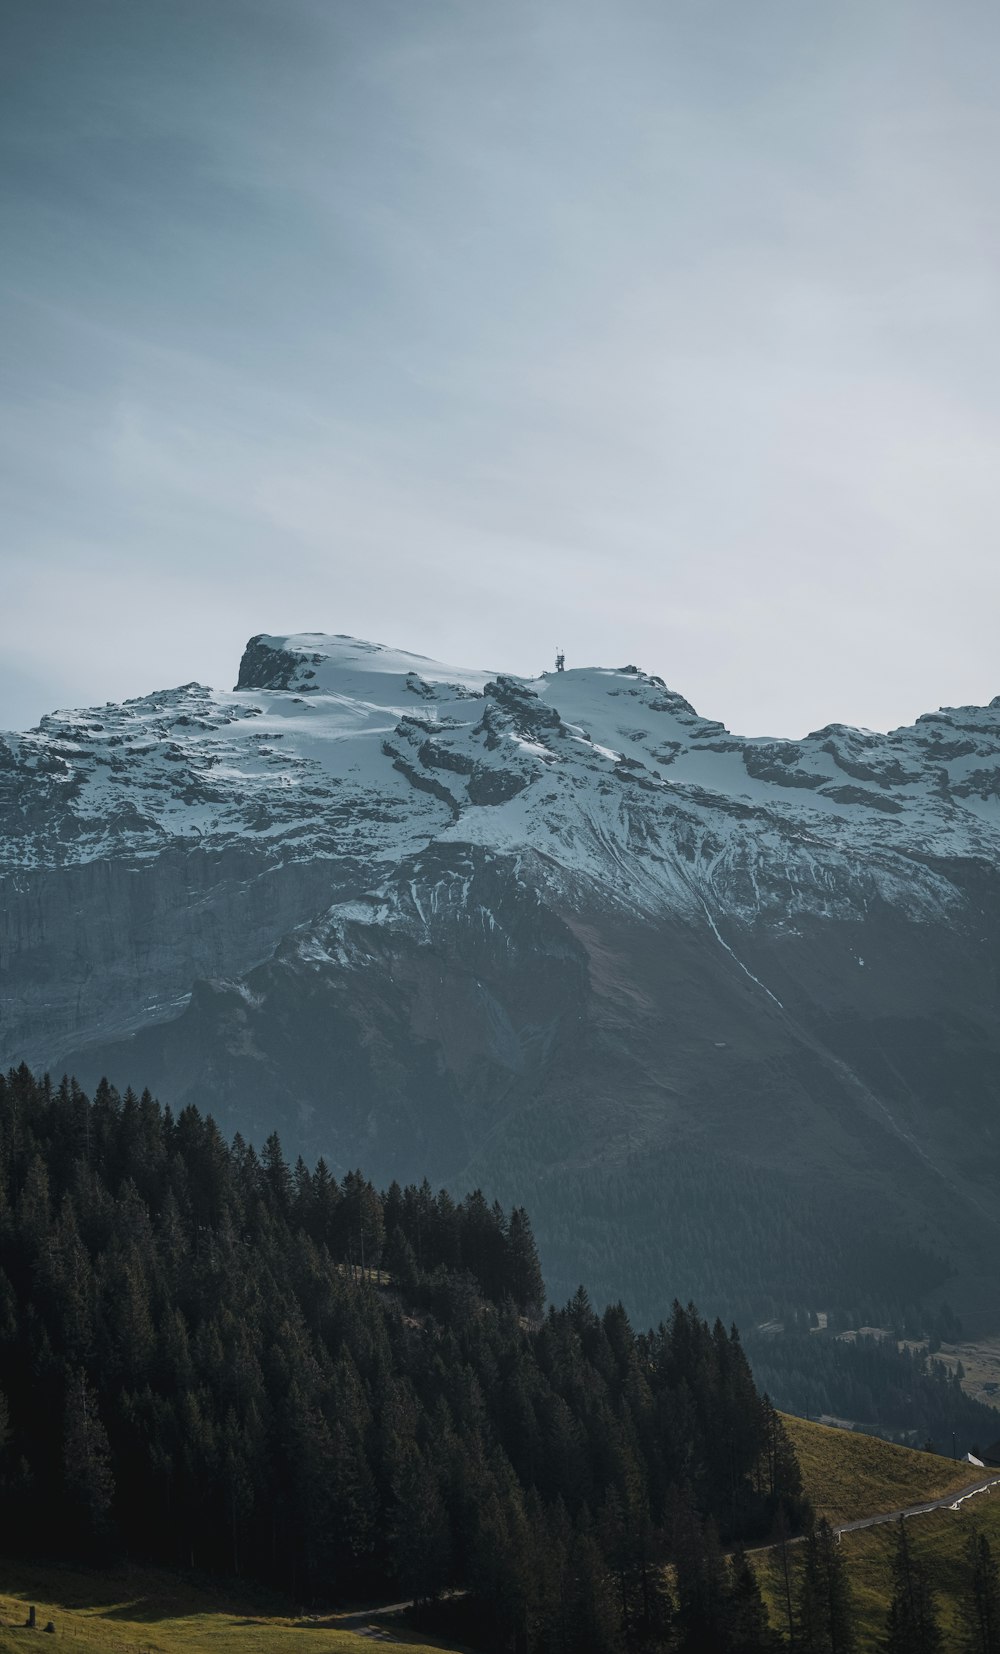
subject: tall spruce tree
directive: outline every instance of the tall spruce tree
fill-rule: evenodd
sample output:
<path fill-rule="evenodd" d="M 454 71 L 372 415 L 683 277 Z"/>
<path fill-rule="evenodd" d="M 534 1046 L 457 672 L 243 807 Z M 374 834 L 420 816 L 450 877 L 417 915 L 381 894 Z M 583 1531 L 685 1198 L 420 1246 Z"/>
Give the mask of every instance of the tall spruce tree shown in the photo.
<path fill-rule="evenodd" d="M 780 1643 L 772 1629 L 755 1572 L 742 1545 L 738 1545 L 730 1557 L 725 1622 L 725 1640 L 726 1654 L 768 1654 L 779 1649 Z"/>
<path fill-rule="evenodd" d="M 726 1654 L 727 1572 L 714 1524 L 701 1521 L 687 1491 L 679 1495 L 673 1521 L 673 1551 L 676 1573 L 677 1605 L 676 1624 L 681 1654 Z"/>
<path fill-rule="evenodd" d="M 544 1283 L 537 1249 L 528 1215 L 524 1208 L 516 1208 L 510 1216 L 507 1240 L 509 1261 L 508 1265 L 512 1295 L 519 1309 L 528 1316 L 540 1314 L 544 1301 Z"/>
<path fill-rule="evenodd" d="M 107 1434 L 99 1415 L 96 1393 L 82 1368 L 70 1374 L 66 1392 L 63 1463 L 66 1510 L 78 1540 L 87 1550 L 102 1546 L 108 1537 L 115 1485 L 110 1463 L 110 1448 Z"/>
<path fill-rule="evenodd" d="M 926 1565 L 914 1557 L 904 1519 L 900 1518 L 897 1527 L 895 1553 L 892 1566 L 893 1589 L 882 1646 L 885 1654 L 939 1654 L 944 1647 L 942 1634 L 937 1620 L 934 1599 Z"/>
<path fill-rule="evenodd" d="M 777 1552 L 780 1571 L 781 1616 L 783 1625 L 787 1627 L 788 1641 L 791 1646 L 796 1646 L 796 1618 L 792 1585 L 792 1560 L 789 1542 L 791 1535 L 785 1507 L 779 1505 L 773 1530 L 775 1548 Z"/>
<path fill-rule="evenodd" d="M 796 1621 L 796 1646 L 802 1654 L 855 1654 L 857 1643 L 852 1597 L 846 1569 L 835 1536 L 828 1522 L 824 1517 L 806 1539 L 805 1558 L 799 1590 Z"/>
<path fill-rule="evenodd" d="M 802 1481 L 801 1472 L 787 1430 L 766 1392 L 760 1400 L 763 1420 L 761 1466 L 763 1485 L 774 1507 L 781 1503 L 787 1508 L 802 1500 Z"/>
<path fill-rule="evenodd" d="M 979 1531 L 970 1535 L 965 1547 L 968 1575 L 959 1607 L 963 1654 L 1000 1654 L 1000 1569 L 993 1555 L 988 1538 Z"/>

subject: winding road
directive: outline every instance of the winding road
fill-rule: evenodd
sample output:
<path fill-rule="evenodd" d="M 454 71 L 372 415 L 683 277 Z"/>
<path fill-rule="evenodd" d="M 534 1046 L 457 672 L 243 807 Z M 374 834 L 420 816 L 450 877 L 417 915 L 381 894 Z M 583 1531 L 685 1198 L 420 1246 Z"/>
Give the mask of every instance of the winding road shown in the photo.
<path fill-rule="evenodd" d="M 1000 1473 L 982 1479 L 957 1492 L 953 1491 L 937 1499 L 918 1503 L 901 1509 L 860 1518 L 835 1526 L 833 1530 L 838 1538 L 844 1534 L 942 1509 L 958 1510 L 965 1501 L 981 1493 L 988 1493 L 995 1487 L 1000 1487 Z"/>
<path fill-rule="evenodd" d="M 925 1501 L 892 1511 L 877 1513 L 832 1526 L 838 1540 L 845 1534 L 943 1509 L 957 1511 L 967 1500 L 1000 1487 L 1000 1473 L 983 1478 L 959 1490 L 955 1490 L 936 1499 Z M 395 1640 L 385 1627 L 370 1622 L 402 1613 L 414 1606 L 412 1600 L 388 1604 L 321 1617 L 321 1623 L 331 1628 L 352 1629 L 375 1640 L 390 1641 Z M 752 1547 L 753 1555 L 776 1549 L 775 1545 Z M 787 1540 L 789 1544 L 801 1543 L 806 1535 L 797 1535 Z M 465 1593 L 455 1592 L 449 1594 L 460 1595 Z"/>

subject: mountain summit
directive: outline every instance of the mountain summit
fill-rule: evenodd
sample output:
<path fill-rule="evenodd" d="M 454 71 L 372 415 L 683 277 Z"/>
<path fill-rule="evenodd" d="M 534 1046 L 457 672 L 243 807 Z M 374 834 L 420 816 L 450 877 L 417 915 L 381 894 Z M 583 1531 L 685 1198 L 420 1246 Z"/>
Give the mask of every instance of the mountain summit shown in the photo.
<path fill-rule="evenodd" d="M 0 739 L 2 1060 L 156 1085 L 165 1103 L 194 1102 L 255 1139 L 278 1127 L 287 1145 L 346 1167 L 361 1159 L 379 1176 L 478 1179 L 502 1196 L 531 1200 L 557 1292 L 581 1274 L 648 1314 L 661 1277 L 707 1304 L 750 1314 L 869 1289 L 885 1304 L 947 1291 L 981 1310 L 998 1291 L 980 1261 L 998 1239 L 1000 1061 L 996 965 L 1000 926 L 1000 705 L 941 710 L 887 735 L 833 725 L 797 741 L 739 738 L 637 667 L 572 669 L 535 678 L 461 669 L 338 635 L 251 638 L 231 695 L 193 684 L 93 711 L 51 714 L 32 732 Z"/>

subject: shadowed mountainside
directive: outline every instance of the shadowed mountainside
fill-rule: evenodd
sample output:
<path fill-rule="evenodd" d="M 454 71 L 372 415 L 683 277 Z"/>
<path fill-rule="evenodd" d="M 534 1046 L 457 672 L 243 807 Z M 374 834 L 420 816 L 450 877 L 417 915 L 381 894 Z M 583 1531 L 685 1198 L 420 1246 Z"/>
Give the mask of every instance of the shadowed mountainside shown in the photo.
<path fill-rule="evenodd" d="M 3 1055 L 125 1085 L 149 1083 L 174 1107 L 190 1101 L 258 1141 L 276 1126 L 286 1146 L 343 1169 L 362 1160 L 376 1176 L 474 1182 L 533 1206 L 547 1271 L 558 1295 L 582 1277 L 652 1317 L 675 1291 L 742 1319 L 834 1305 L 869 1305 L 869 1319 L 944 1294 L 973 1326 L 1000 1319 L 1000 1292 L 989 1266 L 998 1238 L 1000 1054 L 996 968 L 1000 920 L 1000 707 L 952 709 L 885 737 L 834 726 L 798 742 L 746 741 L 701 718 L 659 679 L 633 669 L 566 672 L 531 681 L 449 668 L 343 638 L 252 639 L 233 696 L 189 686 L 95 713 L 58 715 L 1 748 Z"/>

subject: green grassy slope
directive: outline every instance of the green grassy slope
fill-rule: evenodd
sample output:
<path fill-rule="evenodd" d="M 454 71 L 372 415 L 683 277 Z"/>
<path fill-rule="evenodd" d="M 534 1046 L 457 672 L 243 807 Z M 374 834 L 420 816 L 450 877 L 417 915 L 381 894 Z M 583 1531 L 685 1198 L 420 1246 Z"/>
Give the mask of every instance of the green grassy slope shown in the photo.
<path fill-rule="evenodd" d="M 0 1654 L 45 1654 L 50 1647 L 66 1654 L 209 1654 L 363 1654 L 374 1645 L 363 1624 L 344 1628 L 335 1616 L 295 1621 L 282 1614 L 275 1600 L 253 1590 L 194 1583 L 164 1570 L 126 1567 L 101 1572 L 2 1560 L 0 1564 Z M 411 1634 L 393 1620 L 390 1642 L 405 1654 L 425 1654 L 455 1646 Z M 52 1619 L 56 1628 L 56 1638 L 23 1629 L 29 1603 L 36 1605 L 39 1628 Z"/>
<path fill-rule="evenodd" d="M 979 1530 L 988 1536 L 995 1556 L 1000 1554 L 1000 1491 L 975 1497 L 957 1511 L 939 1511 L 909 1521 L 907 1531 L 915 1556 L 927 1562 L 936 1591 L 946 1650 L 958 1648 L 958 1603 L 968 1590 L 968 1571 L 962 1552 L 971 1532 Z M 862 1622 L 862 1651 L 877 1650 L 891 1591 L 890 1567 L 895 1537 L 891 1524 L 881 1528 L 843 1536 L 842 1544 Z"/>
<path fill-rule="evenodd" d="M 907 1533 L 914 1555 L 927 1562 L 936 1595 L 946 1650 L 958 1648 L 958 1604 L 967 1593 L 968 1572 L 962 1552 L 970 1534 L 978 1530 L 988 1535 L 995 1556 L 1000 1554 L 1000 1492 L 976 1496 L 954 1512 L 946 1509 L 908 1520 Z M 840 1541 L 859 1617 L 860 1654 L 875 1654 L 880 1647 L 892 1588 L 891 1563 L 895 1545 L 895 1524 L 845 1534 Z M 775 1551 L 756 1555 L 754 1561 L 775 1625 L 785 1625 L 780 1558 Z M 803 1548 L 797 1545 L 789 1550 L 794 1577 L 802 1563 Z"/>
<path fill-rule="evenodd" d="M 835 1525 L 868 1515 L 896 1510 L 965 1487 L 983 1474 L 970 1465 L 888 1443 L 877 1438 L 816 1424 L 788 1415 L 782 1415 L 801 1467 L 805 1486 L 817 1512 Z"/>
<path fill-rule="evenodd" d="M 805 1484 L 817 1510 L 834 1524 L 936 1498 L 971 1484 L 984 1474 L 975 1467 L 889 1444 L 877 1439 L 784 1417 L 799 1458 Z M 936 1593 L 946 1649 L 958 1648 L 958 1603 L 967 1590 L 967 1571 L 962 1552 L 970 1534 L 978 1529 L 988 1536 L 996 1554 L 1000 1554 L 1000 1489 L 970 1498 L 957 1511 L 943 1510 L 908 1519 L 907 1534 L 916 1556 L 927 1561 Z M 860 1654 L 876 1654 L 881 1642 L 892 1588 L 891 1563 L 895 1546 L 895 1525 L 891 1523 L 842 1536 L 840 1541 L 859 1615 Z M 758 1552 L 753 1558 L 775 1625 L 786 1626 L 784 1588 L 778 1552 Z M 799 1544 L 788 1550 L 794 1578 L 802 1564 L 803 1549 Z"/>

